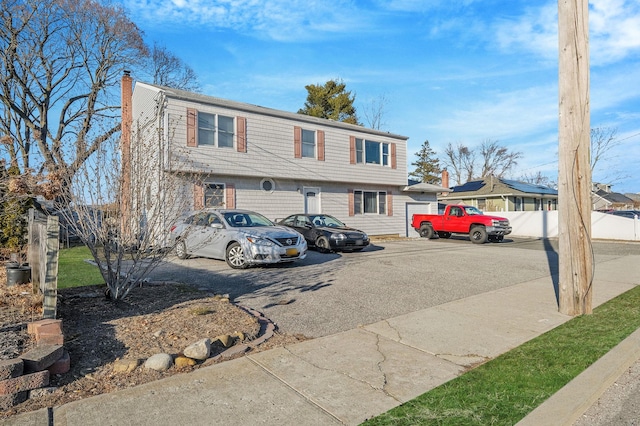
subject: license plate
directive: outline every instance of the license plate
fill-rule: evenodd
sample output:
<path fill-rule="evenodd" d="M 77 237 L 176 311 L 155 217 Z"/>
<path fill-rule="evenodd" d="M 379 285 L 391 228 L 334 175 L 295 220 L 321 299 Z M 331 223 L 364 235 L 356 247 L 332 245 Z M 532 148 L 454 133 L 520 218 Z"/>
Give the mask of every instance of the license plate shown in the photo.
<path fill-rule="evenodd" d="M 358 245 L 358 246 L 363 244 L 363 240 L 356 240 L 356 245 Z"/>
<path fill-rule="evenodd" d="M 298 255 L 298 250 L 294 248 L 288 248 L 290 249 L 286 249 L 286 255 L 289 256 L 294 256 Z"/>

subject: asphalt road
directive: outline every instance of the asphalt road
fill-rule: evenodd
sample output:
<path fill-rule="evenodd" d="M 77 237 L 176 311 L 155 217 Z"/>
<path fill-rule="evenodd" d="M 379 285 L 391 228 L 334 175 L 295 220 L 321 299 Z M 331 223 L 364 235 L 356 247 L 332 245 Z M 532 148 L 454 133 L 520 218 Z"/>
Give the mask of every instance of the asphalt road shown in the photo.
<path fill-rule="evenodd" d="M 307 259 L 293 264 L 251 268 L 246 270 L 232 270 L 222 261 L 200 258 L 180 260 L 172 256 L 161 266 L 153 272 L 151 278 L 157 280 L 185 282 L 217 294 L 227 294 L 236 303 L 258 310 L 274 321 L 282 332 L 303 335 L 313 338 L 332 334 L 448 302 L 557 273 L 558 269 L 557 241 L 550 240 L 508 239 L 501 243 L 478 245 L 470 243 L 468 238 L 454 238 L 447 240 L 406 239 L 378 242 L 359 253 L 337 253 L 325 254 L 309 251 Z M 631 254 L 640 254 L 640 243 L 595 242 L 593 246 L 596 262 Z"/>

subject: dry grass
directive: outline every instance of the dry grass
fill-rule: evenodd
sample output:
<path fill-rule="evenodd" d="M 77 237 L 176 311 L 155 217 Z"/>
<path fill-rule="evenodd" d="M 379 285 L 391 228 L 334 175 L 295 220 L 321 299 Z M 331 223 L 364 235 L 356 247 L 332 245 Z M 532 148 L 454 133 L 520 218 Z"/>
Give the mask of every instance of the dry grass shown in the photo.
<path fill-rule="evenodd" d="M 4 325 L 37 320 L 42 318 L 43 300 L 43 296 L 41 293 L 33 294 L 31 283 L 7 287 L 6 282 L 6 269 L 2 268 L 0 271 L 0 324 Z"/>

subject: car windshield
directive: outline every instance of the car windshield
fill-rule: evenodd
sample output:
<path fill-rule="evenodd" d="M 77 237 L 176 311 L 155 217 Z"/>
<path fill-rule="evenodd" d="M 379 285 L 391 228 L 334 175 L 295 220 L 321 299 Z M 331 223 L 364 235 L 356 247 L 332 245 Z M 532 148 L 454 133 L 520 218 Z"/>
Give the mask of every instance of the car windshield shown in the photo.
<path fill-rule="evenodd" d="M 312 215 L 308 217 L 315 226 L 321 226 L 337 228 L 338 227 L 345 227 L 345 224 L 333 217 L 328 215 Z"/>
<path fill-rule="evenodd" d="M 257 213 L 251 212 L 225 212 L 224 217 L 226 223 L 233 227 L 251 227 L 270 226 L 274 226 L 273 222 L 261 215 Z"/>
<path fill-rule="evenodd" d="M 483 212 L 476 208 L 471 206 L 468 206 L 464 207 L 465 211 L 468 215 L 483 215 Z"/>

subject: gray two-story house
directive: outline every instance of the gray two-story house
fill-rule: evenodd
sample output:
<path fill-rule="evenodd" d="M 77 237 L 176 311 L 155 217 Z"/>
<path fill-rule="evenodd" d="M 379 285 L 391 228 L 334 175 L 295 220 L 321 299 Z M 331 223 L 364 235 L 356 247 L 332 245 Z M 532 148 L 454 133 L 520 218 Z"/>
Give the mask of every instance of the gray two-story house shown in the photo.
<path fill-rule="evenodd" d="M 135 170 L 143 160 L 146 165 L 143 174 L 149 179 L 132 178 L 124 187 L 148 186 L 143 192 L 154 194 L 162 190 L 162 177 L 169 173 L 179 173 L 189 177 L 182 190 L 191 209 L 220 206 L 255 210 L 273 220 L 301 212 L 332 214 L 349 225 L 373 235 L 407 235 L 412 232 L 407 225 L 410 212 L 437 212 L 436 191 L 447 188 L 432 187 L 418 190 L 407 187 L 407 137 L 354 125 L 232 101 L 140 82 L 132 86 L 132 78 L 127 75 L 123 79 L 123 135 L 131 139 L 123 144 L 123 161 Z M 154 208 L 167 209 L 173 206 L 163 205 Z"/>

